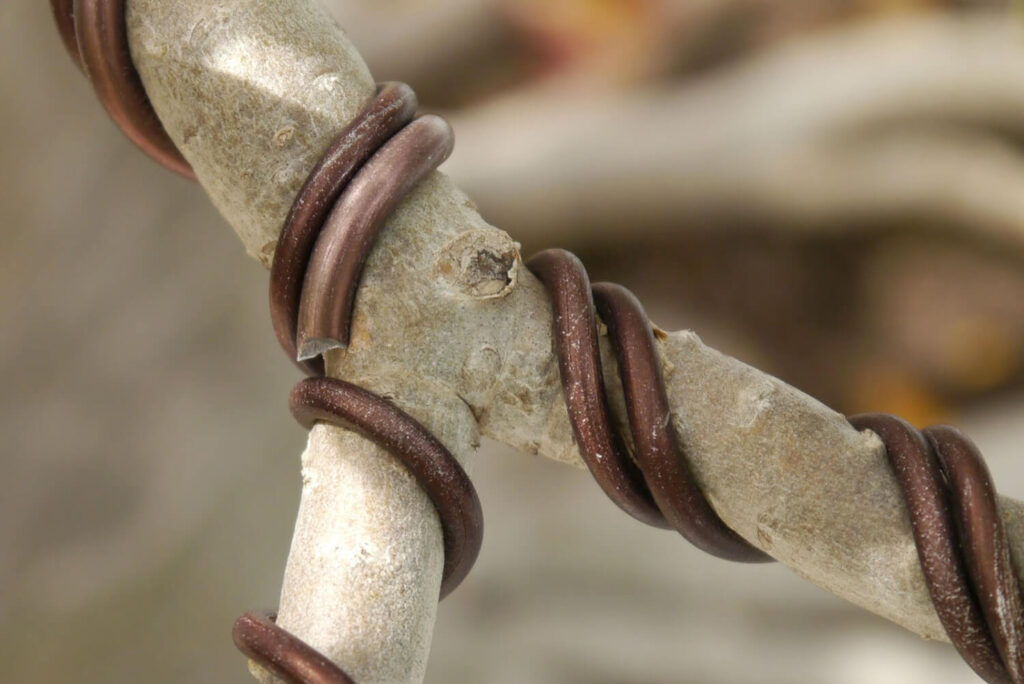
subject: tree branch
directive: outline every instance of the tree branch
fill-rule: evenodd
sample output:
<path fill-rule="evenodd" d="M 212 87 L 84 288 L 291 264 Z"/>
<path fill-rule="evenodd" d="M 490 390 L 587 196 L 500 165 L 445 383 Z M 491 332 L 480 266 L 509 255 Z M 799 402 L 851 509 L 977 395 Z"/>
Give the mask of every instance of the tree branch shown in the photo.
<path fill-rule="evenodd" d="M 436 433 L 462 459 L 469 455 L 478 431 L 526 451 L 578 465 L 553 354 L 550 307 L 542 287 L 522 265 L 513 240 L 485 223 L 466 196 L 441 174 L 433 174 L 395 212 L 366 265 L 356 304 L 350 349 L 329 354 L 327 371 L 393 398 Z M 902 500 L 876 436 L 853 431 L 842 417 L 790 386 L 704 346 L 692 333 L 668 334 L 660 345 L 676 429 L 691 456 L 694 474 L 727 525 L 807 578 L 924 636 L 943 637 L 924 585 Z M 128 18 L 134 58 L 157 111 L 211 197 L 252 254 L 267 264 L 292 198 L 328 142 L 370 98 L 374 85 L 358 54 L 313 0 L 130 0 Z M 441 538 L 426 501 L 397 463 L 358 437 L 334 428 L 317 427 L 305 456 L 302 506 L 283 591 L 280 622 L 344 665 L 360 681 L 417 681 L 422 678 L 441 566 Z M 1008 532 L 1018 553 L 1024 546 L 1024 506 L 1005 499 Z M 614 405 L 621 416 L 621 394 L 608 348 L 602 349 Z"/>

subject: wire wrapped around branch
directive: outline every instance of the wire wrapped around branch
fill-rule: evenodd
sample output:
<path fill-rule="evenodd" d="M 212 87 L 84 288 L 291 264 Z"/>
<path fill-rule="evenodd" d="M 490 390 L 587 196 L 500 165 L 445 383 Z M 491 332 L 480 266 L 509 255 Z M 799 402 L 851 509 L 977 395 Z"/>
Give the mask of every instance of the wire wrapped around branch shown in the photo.
<path fill-rule="evenodd" d="M 562 378 L 570 419 L 584 460 L 605 493 L 627 513 L 647 524 L 665 528 L 667 522 L 694 545 L 713 555 L 741 562 L 764 562 L 772 559 L 731 531 L 716 514 L 694 482 L 672 426 L 651 326 L 638 300 L 626 288 L 606 282 L 591 286 L 582 262 L 565 250 L 546 250 L 527 263 L 545 285 L 554 300 L 554 322 Z M 1024 670 L 1024 605 L 988 469 L 973 443 L 953 427 L 937 426 L 920 433 L 903 420 L 879 413 L 850 418 L 857 429 L 869 429 L 880 435 L 907 502 L 918 553 L 930 596 L 945 630 L 964 660 L 985 680 L 994 684 L 1020 684 Z M 623 449 L 624 439 L 613 430 L 600 361 L 595 303 L 615 349 L 635 452 L 632 456 Z"/>
<path fill-rule="evenodd" d="M 646 523 L 673 527 L 705 551 L 733 560 L 762 561 L 768 558 L 724 524 L 704 498 L 690 474 L 671 421 L 652 332 L 641 307 L 626 290 L 609 284 L 590 287 L 582 267 L 568 254 L 549 251 L 530 263 L 544 280 L 555 303 L 561 378 L 574 433 L 600 485 L 621 507 Z M 1020 591 L 991 482 L 980 455 L 970 441 L 952 428 L 934 427 L 920 433 L 892 416 L 852 418 L 854 426 L 873 430 L 881 437 L 906 499 L 927 587 L 946 631 L 967 662 L 987 681 L 1022 683 L 1024 621 Z M 329 316 L 311 316 L 309 339 L 343 345 L 361 269 L 388 214 L 408 191 L 451 152 L 451 129 L 434 117 L 407 123 L 416 103 L 402 87 L 385 87 L 365 113 L 343 132 L 294 203 L 288 233 L 294 256 L 272 282 L 274 320 L 286 350 L 306 356 L 294 337 L 303 337 L 299 320 L 303 306 L 326 306 Z M 359 430 L 403 460 L 434 503 L 444 530 L 445 558 L 442 596 L 466 575 L 479 550 L 482 527 L 479 503 L 467 477 L 453 457 L 426 429 L 382 398 L 338 379 L 305 379 L 293 394 L 293 408 L 301 421 L 326 420 Z M 272 623 L 268 615 L 249 614 L 236 623 L 235 638 L 242 648 L 276 672 L 298 681 L 347 682 L 348 677 L 316 651 Z M 71 51 L 80 63 L 124 64 L 125 34 L 107 29 L 122 25 L 123 2 L 73 3 L 54 0 L 53 5 L 66 43 L 70 25 L 82 52 Z M 603 388 L 594 308 L 589 289 L 613 339 L 626 400 L 632 440 L 613 432 Z M 134 69 L 109 70 L 110 84 L 89 71 L 100 98 L 117 119 L 118 97 L 129 91 Z M 166 147 L 157 128 L 142 126 L 127 131 L 155 151 Z M 633 457 L 621 446 L 629 440 L 636 447 Z M 173 168 L 174 151 L 164 157 Z M 79 7 L 103 9 L 94 15 Z M 347 275 L 337 280 L 339 264 Z M 91 30 L 97 41 L 83 39 Z M 320 235 L 324 220 L 331 229 Z"/>

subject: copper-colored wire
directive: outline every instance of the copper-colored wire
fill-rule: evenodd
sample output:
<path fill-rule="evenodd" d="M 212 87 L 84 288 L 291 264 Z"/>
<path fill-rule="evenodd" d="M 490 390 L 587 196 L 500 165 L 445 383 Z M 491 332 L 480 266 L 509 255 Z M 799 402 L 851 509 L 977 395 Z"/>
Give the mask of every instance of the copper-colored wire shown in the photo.
<path fill-rule="evenodd" d="M 323 375 L 322 360 L 317 358 L 299 361 L 296 343 L 300 305 L 307 266 L 321 229 L 343 191 L 363 164 L 387 141 L 413 119 L 417 106 L 416 96 L 409 86 L 399 83 L 386 83 L 379 88 L 377 94 L 355 119 L 339 134 L 309 175 L 293 204 L 279 238 L 271 268 L 270 302 L 271 318 L 278 341 L 287 355 L 312 375 Z"/>
<path fill-rule="evenodd" d="M 672 421 L 653 332 L 641 305 L 629 291 L 615 284 L 590 284 L 584 267 L 571 253 L 550 249 L 528 261 L 553 298 L 555 338 L 566 402 L 577 444 L 597 483 L 616 504 L 643 523 L 674 529 L 705 552 L 735 561 L 760 562 L 771 559 L 725 525 L 696 485 Z M 341 133 L 317 165 L 295 201 L 279 241 L 271 273 L 271 317 L 280 343 L 294 361 L 301 351 L 318 352 L 323 341 L 344 346 L 362 266 L 387 215 L 404 195 L 451 152 L 451 130 L 435 116 L 415 119 L 416 99 L 408 85 L 385 83 L 362 113 Z M 1024 603 L 990 476 L 978 449 L 956 429 L 939 425 L 920 432 L 895 416 L 872 414 L 850 418 L 852 426 L 878 434 L 904 496 L 926 584 L 942 625 L 963 659 L 985 680 L 994 684 L 1024 684 Z M 423 426 L 379 396 L 340 380 L 316 377 L 299 382 L 291 396 L 292 411 L 305 426 L 321 420 L 356 429 L 403 461 L 436 506 L 446 549 L 441 596 L 447 595 L 469 573 L 482 539 L 482 512 L 473 485 L 452 455 Z M 58 29 L 73 60 L 87 73 L 103 105 L 126 134 L 150 155 L 181 175 L 193 174 L 157 119 L 131 61 L 124 19 L 124 0 L 50 0 Z M 240 650 L 287 681 L 323 684 L 352 684 L 347 674 L 316 650 L 275 624 L 272 614 L 251 612 L 237 620 L 233 635 Z M 614 427 L 605 391 L 598 342 L 597 313 L 608 328 L 625 395 L 632 453 Z M 309 358 L 300 363 L 313 376 L 323 375 L 322 360 Z"/>
<path fill-rule="evenodd" d="M 272 266 L 270 286 L 271 316 L 278 339 L 288 355 L 313 376 L 324 375 L 321 358 L 298 360 L 296 337 L 309 329 L 318 334 L 317 316 L 305 316 L 313 324 L 299 328 L 300 313 L 339 296 L 328 319 L 336 339 L 348 341 L 348 320 L 361 268 L 385 219 L 402 197 L 451 153 L 453 136 L 447 122 L 437 117 L 414 118 L 417 104 L 413 91 L 403 83 L 383 83 L 368 106 L 333 142 L 300 190 L 283 228 Z M 444 556 L 440 598 L 444 598 L 466 577 L 480 552 L 483 530 L 482 510 L 473 485 L 456 459 L 426 428 L 386 400 L 366 390 L 337 379 L 316 376 L 299 382 L 289 399 L 294 417 L 309 428 L 318 420 L 354 429 L 401 459 L 434 504 L 442 529 Z M 145 151 L 176 172 L 193 178 L 190 168 L 170 140 L 153 111 L 131 59 L 124 21 L 124 0 L 50 0 L 58 28 L 72 59 L 86 71 L 103 105 L 125 133 Z M 346 673 L 309 645 L 277 625 L 271 613 L 249 612 L 238 619 L 233 630 L 234 641 L 243 652 L 287 681 L 326 684 L 351 684 Z M 326 288 L 323 281 L 336 275 L 339 262 L 348 275 Z M 306 277 L 309 262 L 321 269 Z"/>
<path fill-rule="evenodd" d="M 651 328 L 641 305 L 629 291 L 612 283 L 591 286 L 584 266 L 573 254 L 560 249 L 549 249 L 531 258 L 527 264 L 545 286 L 553 302 L 556 345 L 567 407 L 576 442 L 590 471 L 609 498 L 640 521 L 659 527 L 671 527 L 705 552 L 733 561 L 766 562 L 772 559 L 728 528 L 712 509 L 694 481 L 671 423 L 671 415 Z M 635 464 L 614 429 L 605 391 L 595 315 L 596 301 L 614 346 L 625 393 L 627 413 L 636 450 Z"/>
<path fill-rule="evenodd" d="M 288 682 L 303 684 L 355 684 L 353 680 L 339 667 L 318 651 L 277 625 L 275 615 L 269 612 L 251 611 L 238 618 L 233 629 L 233 638 L 237 648 L 264 668 Z"/>
<path fill-rule="evenodd" d="M 352 384 L 332 378 L 308 378 L 299 382 L 292 391 L 290 404 L 294 417 L 308 429 L 319 420 L 357 431 L 401 460 L 433 503 L 438 513 L 443 533 L 445 555 L 440 594 L 440 598 L 446 597 L 468 574 L 479 553 L 483 532 L 482 510 L 474 488 L 468 476 L 444 445 L 416 420 L 379 396 Z"/>
<path fill-rule="evenodd" d="M 447 157 L 451 149 L 451 130 L 436 117 L 412 119 L 416 98 L 404 84 L 384 84 L 366 109 L 337 137 L 300 191 L 293 205 L 275 255 L 270 282 L 271 316 L 283 348 L 294 361 L 301 346 L 295 338 L 303 333 L 302 314 L 311 292 L 314 299 L 337 297 L 330 320 L 332 339 L 347 341 L 350 315 L 361 269 L 386 218 L 404 194 Z M 475 489 L 457 460 L 430 432 L 407 414 L 379 396 L 337 378 L 313 377 L 301 381 L 292 391 L 290 404 L 297 421 L 310 428 L 318 420 L 356 430 L 403 462 L 434 504 L 443 532 L 444 558 L 440 598 L 444 598 L 467 576 L 479 553 L 483 532 L 482 511 Z M 233 639 L 248 656 L 289 680 L 344 684 L 351 679 L 337 667 L 322 666 L 323 656 L 263 614 L 249 612 L 236 622 Z M 337 278 L 334 269 L 311 270 L 309 262 L 325 250 L 344 263 L 349 277 Z M 322 375 L 322 365 L 305 362 L 304 366 L 314 375 Z M 316 674 L 305 680 L 296 673 L 308 667 Z M 348 220 L 351 212 L 362 218 L 354 224 Z"/>
<path fill-rule="evenodd" d="M 575 256 L 563 250 L 546 250 L 526 263 L 545 285 L 553 301 L 556 346 L 568 413 L 583 459 L 606 494 L 625 511 L 642 521 L 662 528 L 665 521 L 696 546 L 713 555 L 743 563 L 772 560 L 722 523 L 694 482 L 674 430 L 651 325 L 638 300 L 627 289 L 611 283 L 590 284 L 585 269 Z M 1021 684 L 1024 670 L 1024 605 L 989 473 L 977 448 L 957 429 L 940 425 L 919 432 L 897 417 L 875 414 L 851 418 L 852 426 L 879 434 L 905 497 L 926 584 L 942 624 L 962 657 L 983 679 L 993 683 Z M 599 351 L 595 306 L 608 331 L 616 357 L 634 450 L 630 455 L 612 426 Z M 662 518 L 651 511 L 652 502 Z"/>
<path fill-rule="evenodd" d="M 85 72 L 105 109 L 124 134 L 148 155 L 172 171 L 191 179 L 195 178 L 192 169 L 171 140 L 155 112 L 133 63 L 128 39 L 125 15 L 125 0 L 51 0 L 51 5 L 61 36 L 72 58 Z"/>
<path fill-rule="evenodd" d="M 313 358 L 332 348 L 347 346 L 353 305 L 363 266 L 386 220 L 409 191 L 449 156 L 453 146 L 453 135 L 448 122 L 438 116 L 426 115 L 416 119 L 399 131 L 370 158 L 348 185 L 327 218 L 308 262 L 298 315 L 297 347 L 299 360 Z"/>

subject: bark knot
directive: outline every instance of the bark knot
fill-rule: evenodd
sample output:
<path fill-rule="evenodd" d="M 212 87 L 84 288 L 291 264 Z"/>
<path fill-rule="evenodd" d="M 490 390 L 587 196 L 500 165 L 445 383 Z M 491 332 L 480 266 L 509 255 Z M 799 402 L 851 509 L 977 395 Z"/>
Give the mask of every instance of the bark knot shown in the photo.
<path fill-rule="evenodd" d="M 474 229 L 461 233 L 443 247 L 437 260 L 436 271 L 452 291 L 472 299 L 492 299 L 506 297 L 514 288 L 518 279 L 517 272 L 521 259 L 517 245 L 505 232 L 495 229 Z"/>

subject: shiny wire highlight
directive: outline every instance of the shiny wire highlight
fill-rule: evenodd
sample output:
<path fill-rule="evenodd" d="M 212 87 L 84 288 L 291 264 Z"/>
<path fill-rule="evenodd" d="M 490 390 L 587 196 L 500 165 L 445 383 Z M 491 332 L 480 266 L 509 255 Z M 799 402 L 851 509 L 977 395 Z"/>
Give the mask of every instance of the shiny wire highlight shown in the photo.
<path fill-rule="evenodd" d="M 445 554 L 441 599 L 465 578 L 479 553 L 483 529 L 481 508 L 473 485 L 451 453 L 419 423 L 383 398 L 344 381 L 323 377 L 322 352 L 347 345 L 351 312 L 363 265 L 385 220 L 407 193 L 450 154 L 454 140 L 448 124 L 437 116 L 416 117 L 417 100 L 409 86 L 388 82 L 327 150 L 297 196 L 280 237 L 271 270 L 270 305 L 274 330 L 284 351 L 310 375 L 291 391 L 292 414 L 306 427 L 322 421 L 354 429 L 402 460 L 435 505 L 441 522 Z M 598 486 L 624 511 L 646 524 L 673 529 L 703 551 L 739 562 L 764 562 L 772 559 L 731 530 L 716 514 L 693 479 L 672 422 L 654 332 L 639 301 L 624 287 L 605 283 L 591 284 L 579 259 L 564 250 L 546 250 L 527 262 L 553 300 L 555 340 L 565 398 L 576 443 Z M 977 447 L 955 428 L 940 426 L 919 431 L 895 416 L 872 414 L 850 418 L 851 426 L 878 434 L 905 498 L 923 573 L 934 607 L 953 645 L 980 677 L 993 684 L 1024 684 L 1024 605 L 991 478 Z M 58 29 L 73 60 L 88 76 L 102 104 L 121 129 L 148 154 L 178 174 L 194 178 L 193 172 L 158 120 L 130 58 L 122 0 L 50 0 Z M 241 651 L 265 668 L 291 682 L 350 684 L 352 679 L 325 656 L 275 623 L 272 612 L 249 612 L 237 620 L 232 636 Z M 608 328 L 625 396 L 631 451 L 613 426 L 598 347 L 597 314 Z"/>

